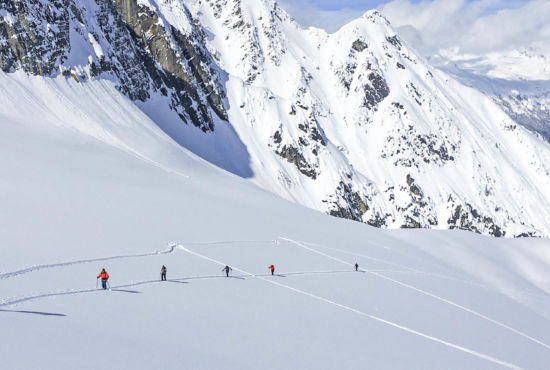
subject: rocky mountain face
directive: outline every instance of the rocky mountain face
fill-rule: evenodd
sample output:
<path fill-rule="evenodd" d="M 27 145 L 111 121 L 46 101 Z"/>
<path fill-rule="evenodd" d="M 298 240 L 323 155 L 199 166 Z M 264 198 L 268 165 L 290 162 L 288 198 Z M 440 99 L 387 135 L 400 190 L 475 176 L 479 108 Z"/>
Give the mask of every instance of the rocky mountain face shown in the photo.
<path fill-rule="evenodd" d="M 161 13 L 134 0 L 99 0 L 95 1 L 65 0 L 44 1 L 38 0 L 2 0 L 0 4 L 2 15 L 0 19 L 0 68 L 6 72 L 21 69 L 32 74 L 44 76 L 54 76 L 58 74 L 69 76 L 80 82 L 93 78 L 116 78 L 119 89 L 132 100 L 146 101 L 154 91 L 169 97 L 169 105 L 185 122 L 194 124 L 205 132 L 214 130 L 213 113 L 222 119 L 228 119 L 223 101 L 225 96 L 210 56 L 204 49 L 203 35 L 200 28 L 194 25 L 191 16 L 182 4 L 175 11 L 179 19 L 186 27 L 175 27 L 164 20 Z"/>
<path fill-rule="evenodd" d="M 550 228 L 543 222 L 550 214 L 550 147 L 547 142 L 515 122 L 487 96 L 465 86 L 430 65 L 408 48 L 379 12 L 369 12 L 332 35 L 316 29 L 302 30 L 274 0 L 36 0 L 24 1 L 0 0 L 0 68 L 8 73 L 18 70 L 50 78 L 67 78 L 83 83 L 91 79 L 113 80 L 121 92 L 141 107 L 154 100 L 154 109 L 166 114 L 155 116 L 160 126 L 173 119 L 181 136 L 191 136 L 208 151 L 231 157 L 231 150 L 210 144 L 211 137 L 228 145 L 238 139 L 246 147 L 247 155 L 232 158 L 252 168 L 251 181 L 285 198 L 333 215 L 387 228 L 414 228 L 461 229 L 497 236 L 550 235 Z"/>

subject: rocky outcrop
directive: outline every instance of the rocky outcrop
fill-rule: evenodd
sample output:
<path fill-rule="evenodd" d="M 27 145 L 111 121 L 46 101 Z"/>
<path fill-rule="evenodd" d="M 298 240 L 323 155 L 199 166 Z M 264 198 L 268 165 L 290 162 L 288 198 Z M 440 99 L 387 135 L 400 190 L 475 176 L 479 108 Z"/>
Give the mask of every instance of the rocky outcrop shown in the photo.
<path fill-rule="evenodd" d="M 188 23 L 190 31 L 185 32 L 174 27 L 164 20 L 157 10 L 135 0 L 95 0 L 97 11 L 85 8 L 76 0 L 54 0 L 47 2 L 37 0 L 17 1 L 2 1 L 0 5 L 4 16 L 0 18 L 0 68 L 7 72 L 19 69 L 35 75 L 54 76 L 61 73 L 81 80 L 114 76 L 118 82 L 118 88 L 132 100 L 146 101 L 157 93 L 169 97 L 171 107 L 184 122 L 193 124 L 205 132 L 214 130 L 214 114 L 223 120 L 228 120 L 224 103 L 225 93 L 216 71 L 217 66 L 204 46 L 202 29 L 196 25 L 187 9 L 183 6 L 180 16 Z M 73 44 L 87 43 L 89 49 L 93 50 L 86 63 L 72 64 L 66 61 L 73 51 Z"/>
<path fill-rule="evenodd" d="M 497 237 L 502 237 L 506 236 L 506 232 L 502 230 L 500 226 L 498 226 L 492 218 L 488 216 L 480 214 L 471 204 L 467 203 L 464 208 L 461 204 L 456 206 L 451 216 L 447 221 L 450 229 L 457 229 L 471 231 L 478 233 L 487 233 L 490 235 Z"/>
<path fill-rule="evenodd" d="M 384 78 L 379 74 L 374 72 L 370 72 L 368 78 L 369 84 L 365 85 L 365 97 L 364 104 L 367 109 L 373 109 L 387 97 L 390 93 L 389 88 Z"/>
<path fill-rule="evenodd" d="M 369 209 L 368 205 L 358 192 L 353 190 L 353 184 L 346 184 L 342 180 L 336 190 L 336 197 L 339 201 L 333 202 L 333 208 L 328 213 L 334 216 L 348 219 L 363 222 L 363 216 Z"/>
<path fill-rule="evenodd" d="M 0 68 L 5 72 L 12 72 L 19 69 L 35 75 L 48 75 L 54 72 L 57 66 L 65 60 L 70 49 L 70 30 L 71 2 L 67 0 L 53 0 L 49 2 L 43 2 L 39 0 L 0 0 L 0 7 L 0 22 Z"/>
<path fill-rule="evenodd" d="M 303 152 L 310 146 L 310 142 L 304 138 L 300 138 L 297 143 L 283 143 L 283 139 L 281 131 L 276 131 L 272 137 L 272 141 L 270 145 L 276 154 L 295 166 L 298 171 L 304 175 L 314 180 L 316 180 L 319 173 L 319 166 L 316 160 L 313 164 L 307 157 L 315 156 L 318 154 L 314 146 L 310 155 Z"/>

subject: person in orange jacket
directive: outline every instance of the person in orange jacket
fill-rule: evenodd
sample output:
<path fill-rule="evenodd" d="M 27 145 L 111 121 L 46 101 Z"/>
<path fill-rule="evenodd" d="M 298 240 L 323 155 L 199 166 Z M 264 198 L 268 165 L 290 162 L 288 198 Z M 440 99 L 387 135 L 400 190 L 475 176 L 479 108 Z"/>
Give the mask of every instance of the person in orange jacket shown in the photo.
<path fill-rule="evenodd" d="M 97 279 L 101 278 L 102 283 L 102 287 L 105 291 L 107 288 L 107 282 L 109 278 L 109 275 L 104 268 L 102 270 L 97 277 Z"/>
<path fill-rule="evenodd" d="M 270 265 L 269 268 L 271 272 L 271 275 L 274 275 L 275 268 L 274 265 Z"/>

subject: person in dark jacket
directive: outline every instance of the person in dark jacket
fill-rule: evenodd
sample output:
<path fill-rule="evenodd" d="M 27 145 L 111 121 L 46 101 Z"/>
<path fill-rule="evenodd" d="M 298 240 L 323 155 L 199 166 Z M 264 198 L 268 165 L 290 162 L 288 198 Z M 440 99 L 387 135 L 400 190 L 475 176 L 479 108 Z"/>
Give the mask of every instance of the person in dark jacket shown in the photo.
<path fill-rule="evenodd" d="M 162 281 L 166 281 L 166 276 L 167 270 L 166 266 L 163 265 L 161 269 L 161 279 Z"/>
<path fill-rule="evenodd" d="M 224 271 L 225 271 L 226 275 L 227 278 L 229 276 L 229 272 L 233 270 L 228 266 L 227 265 L 221 270 Z"/>
<path fill-rule="evenodd" d="M 355 271 L 358 271 L 359 266 L 358 263 L 355 263 L 354 267 L 355 265 Z"/>

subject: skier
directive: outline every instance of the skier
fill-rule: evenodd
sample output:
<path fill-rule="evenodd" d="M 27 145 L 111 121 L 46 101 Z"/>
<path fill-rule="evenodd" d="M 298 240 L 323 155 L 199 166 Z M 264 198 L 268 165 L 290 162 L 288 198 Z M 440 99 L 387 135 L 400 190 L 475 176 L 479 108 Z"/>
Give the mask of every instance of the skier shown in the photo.
<path fill-rule="evenodd" d="M 107 288 L 107 282 L 109 278 L 109 274 L 106 271 L 104 267 L 97 277 L 97 279 L 101 278 L 102 283 L 102 287 L 105 291 Z"/>
<path fill-rule="evenodd" d="M 271 272 L 271 275 L 274 275 L 275 267 L 274 265 L 270 265 L 269 268 Z"/>
<path fill-rule="evenodd" d="M 226 275 L 227 278 L 229 276 L 229 272 L 233 270 L 228 266 L 227 265 L 221 270 L 224 271 L 225 271 Z"/>
<path fill-rule="evenodd" d="M 166 278 L 167 268 L 163 265 L 161 269 L 161 279 L 162 281 L 166 281 Z"/>
<path fill-rule="evenodd" d="M 355 271 L 358 271 L 358 267 L 359 267 L 358 263 L 355 263 L 354 267 L 355 265 Z"/>

